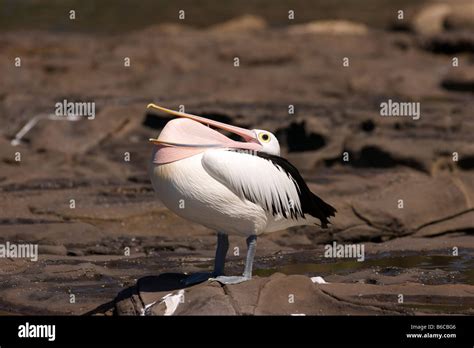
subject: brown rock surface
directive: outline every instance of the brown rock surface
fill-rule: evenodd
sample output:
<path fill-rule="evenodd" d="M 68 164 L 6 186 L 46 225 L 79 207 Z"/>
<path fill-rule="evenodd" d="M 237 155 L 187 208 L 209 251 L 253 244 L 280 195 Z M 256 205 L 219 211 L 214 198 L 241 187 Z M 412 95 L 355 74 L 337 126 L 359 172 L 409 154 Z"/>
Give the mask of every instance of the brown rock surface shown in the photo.
<path fill-rule="evenodd" d="M 22 259 L 0 258 L 0 312 L 24 314 L 79 314 L 88 313 L 140 315 L 144 305 L 159 301 L 145 313 L 161 315 L 167 310 L 160 298 L 177 291 L 176 280 L 183 274 L 211 269 L 215 245 L 214 232 L 176 217 L 156 199 L 146 173 L 151 149 L 146 139 L 157 135 L 169 118 L 145 111 L 146 104 L 155 101 L 172 108 L 185 104 L 186 111 L 249 128 L 269 129 L 279 137 L 283 155 L 296 165 L 312 190 L 339 209 L 329 230 L 307 227 L 296 228 L 259 237 L 254 281 L 226 288 L 212 282 L 184 289 L 187 302 L 180 304 L 174 314 L 363 314 L 472 313 L 474 204 L 474 129 L 472 87 L 472 33 L 467 26 L 427 36 L 407 31 L 387 31 L 364 26 L 364 35 L 334 35 L 323 32 L 294 35 L 292 26 L 272 27 L 241 19 L 208 29 L 170 23 L 116 35 L 31 31 L 5 32 L 0 39 L 0 122 L 0 242 L 38 243 L 40 252 L 38 263 Z M 75 122 L 43 120 L 28 133 L 19 146 L 11 146 L 11 139 L 34 115 L 54 113 L 54 104 L 63 100 L 96 102 L 96 119 Z M 380 104 L 388 99 L 421 103 L 421 117 L 380 117 Z M 364 244 L 365 261 L 324 257 L 324 246 L 331 242 Z M 227 273 L 238 274 L 243 268 L 242 251 L 239 256 L 229 253 Z M 231 237 L 231 249 L 246 250 L 243 238 Z M 331 284 L 313 285 L 308 277 L 321 276 Z M 14 68 L 12 58 L 22 56 L 22 68 Z M 406 294 L 404 306 L 395 301 L 398 293 Z M 294 304 L 287 303 L 291 288 L 297 298 Z M 451 66 L 454 52 L 459 58 L 459 68 Z M 162 285 L 163 273 L 177 272 Z M 240 57 L 240 68 L 232 65 L 235 56 Z M 131 67 L 124 67 L 124 56 L 131 59 Z M 342 66 L 344 56 L 350 59 L 349 67 Z M 293 104 L 294 114 L 287 113 Z"/>
<path fill-rule="evenodd" d="M 349 21 L 341 20 L 326 20 L 324 21 L 316 21 L 308 23 L 291 26 L 288 31 L 292 34 L 319 34 L 342 35 L 362 35 L 367 34 L 368 30 L 367 26 L 362 24 Z"/>
<path fill-rule="evenodd" d="M 217 24 L 211 27 L 210 30 L 217 33 L 227 33 L 247 31 L 256 31 L 264 29 L 268 26 L 267 25 L 264 19 L 260 17 L 252 15 L 246 15 L 230 20 L 226 22 Z"/>
<path fill-rule="evenodd" d="M 248 282 L 235 285 L 227 285 L 223 286 L 216 282 L 205 283 L 183 290 L 181 299 L 172 315 L 337 315 L 343 313 L 348 315 L 413 314 L 444 312 L 470 314 L 474 313 L 474 296 L 472 286 L 438 285 L 427 285 L 411 283 L 408 279 L 404 284 L 395 284 L 382 286 L 369 284 L 352 283 L 348 284 L 314 284 L 309 277 L 297 275 L 286 276 L 280 273 L 276 273 L 267 278 L 255 278 Z M 155 291 L 151 297 L 148 292 L 150 285 L 160 281 L 155 278 L 147 280 L 147 287 L 140 283 L 131 290 L 133 296 L 117 299 L 114 312 L 117 315 L 164 315 L 169 305 L 162 300 L 167 294 L 176 295 L 178 291 Z"/>

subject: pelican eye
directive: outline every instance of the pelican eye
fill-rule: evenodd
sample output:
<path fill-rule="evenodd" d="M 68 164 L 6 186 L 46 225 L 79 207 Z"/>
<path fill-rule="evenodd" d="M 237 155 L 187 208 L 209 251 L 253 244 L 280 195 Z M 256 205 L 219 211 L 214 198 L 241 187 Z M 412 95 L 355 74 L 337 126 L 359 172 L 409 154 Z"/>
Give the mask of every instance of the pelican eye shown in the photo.
<path fill-rule="evenodd" d="M 270 134 L 264 133 L 260 133 L 258 136 L 261 141 L 266 143 L 270 141 L 271 139 L 269 135 Z"/>

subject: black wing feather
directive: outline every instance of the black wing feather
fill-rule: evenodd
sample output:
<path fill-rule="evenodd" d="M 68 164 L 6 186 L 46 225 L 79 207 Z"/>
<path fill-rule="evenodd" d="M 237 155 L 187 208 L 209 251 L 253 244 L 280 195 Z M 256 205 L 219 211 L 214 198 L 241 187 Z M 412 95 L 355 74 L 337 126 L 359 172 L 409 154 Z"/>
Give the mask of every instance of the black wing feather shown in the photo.
<path fill-rule="evenodd" d="M 321 222 L 321 227 L 326 228 L 329 222 L 328 218 L 335 215 L 336 209 L 311 192 L 298 170 L 287 160 L 281 157 L 261 152 L 257 152 L 257 156 L 270 161 L 275 165 L 278 166 L 286 172 L 297 184 L 299 188 L 298 193 L 301 204 L 303 214 L 307 214 L 319 219 Z"/>

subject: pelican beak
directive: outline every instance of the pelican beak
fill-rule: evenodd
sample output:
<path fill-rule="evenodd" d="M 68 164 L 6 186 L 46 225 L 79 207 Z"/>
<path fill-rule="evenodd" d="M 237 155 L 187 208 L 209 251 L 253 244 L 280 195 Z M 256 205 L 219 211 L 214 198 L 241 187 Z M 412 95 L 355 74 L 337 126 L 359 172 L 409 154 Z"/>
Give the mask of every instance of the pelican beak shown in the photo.
<path fill-rule="evenodd" d="M 176 111 L 165 108 L 152 103 L 147 105 L 147 108 L 153 108 L 178 117 L 190 119 L 197 122 L 220 129 L 233 133 L 240 136 L 247 142 L 258 143 L 256 135 L 253 131 L 243 128 L 226 124 L 224 123 L 208 119 L 203 117 Z M 150 139 L 150 141 L 156 144 L 165 144 L 157 139 Z M 170 142 L 166 145 L 172 145 Z"/>
<path fill-rule="evenodd" d="M 211 148 L 232 148 L 241 150 L 258 151 L 262 151 L 262 146 L 258 141 L 255 131 L 229 125 L 224 123 L 185 113 L 167 109 L 154 104 L 149 104 L 146 108 L 153 108 L 178 117 L 168 122 L 162 130 L 158 138 L 152 138 L 148 140 L 156 146 L 154 150 L 153 163 L 158 164 L 163 164 L 177 161 L 204 152 Z M 229 138 L 211 127 L 221 129 L 233 133 L 241 137 L 246 141 L 236 141 Z"/>
<path fill-rule="evenodd" d="M 221 147 L 221 145 L 219 144 L 185 144 L 173 142 L 165 141 L 153 138 L 149 138 L 149 142 L 150 142 L 157 145 L 162 145 L 179 147 L 198 148 L 204 148 Z"/>

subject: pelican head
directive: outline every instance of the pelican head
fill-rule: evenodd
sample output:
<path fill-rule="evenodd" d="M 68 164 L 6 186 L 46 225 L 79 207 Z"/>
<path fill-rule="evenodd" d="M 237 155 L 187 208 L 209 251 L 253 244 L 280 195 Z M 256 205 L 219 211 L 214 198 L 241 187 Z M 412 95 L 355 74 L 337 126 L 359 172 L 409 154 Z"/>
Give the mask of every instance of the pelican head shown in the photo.
<path fill-rule="evenodd" d="M 251 131 L 254 132 L 258 141 L 262 147 L 261 153 L 262 152 L 264 152 L 273 155 L 280 156 L 280 146 L 278 140 L 275 135 L 270 132 L 269 132 L 265 130 L 255 129 Z"/>
<path fill-rule="evenodd" d="M 158 138 L 148 140 L 157 146 L 154 156 L 154 163 L 159 164 L 169 163 L 192 156 L 205 151 L 211 148 L 231 148 L 250 151 L 257 151 L 279 156 L 280 154 L 280 147 L 277 138 L 271 133 L 267 131 L 256 129 L 250 130 L 243 128 L 208 119 L 203 117 L 172 110 L 153 104 L 149 104 L 146 108 L 153 108 L 178 117 L 168 122 L 163 129 Z M 241 137 L 244 141 L 236 141 L 209 127 L 212 127 L 233 133 Z"/>

